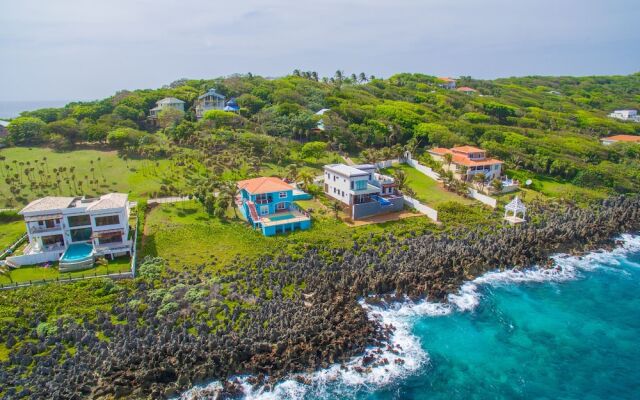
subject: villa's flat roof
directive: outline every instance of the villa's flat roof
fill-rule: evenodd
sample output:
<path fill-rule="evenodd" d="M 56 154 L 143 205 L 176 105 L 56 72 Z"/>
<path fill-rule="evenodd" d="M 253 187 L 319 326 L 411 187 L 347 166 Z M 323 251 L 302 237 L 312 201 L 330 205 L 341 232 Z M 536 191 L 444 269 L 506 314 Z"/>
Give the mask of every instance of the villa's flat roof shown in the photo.
<path fill-rule="evenodd" d="M 85 207 L 87 211 L 96 211 L 109 209 L 122 208 L 126 207 L 128 200 L 128 194 L 120 193 L 109 193 L 98 198 L 92 199 L 84 199 L 80 197 L 60 197 L 48 196 L 33 201 L 23 208 L 18 214 L 38 212 L 59 211 L 64 209 Z"/>
<path fill-rule="evenodd" d="M 324 168 L 332 171 L 340 175 L 348 177 L 360 176 L 364 176 L 369 174 L 368 172 L 358 169 L 354 167 L 343 164 L 331 164 L 329 165 L 325 165 Z"/>
<path fill-rule="evenodd" d="M 62 209 L 67 208 L 71 205 L 76 198 L 72 197 L 60 197 L 48 196 L 32 201 L 20 211 L 19 214 L 34 212 L 49 211 L 54 211 Z"/>

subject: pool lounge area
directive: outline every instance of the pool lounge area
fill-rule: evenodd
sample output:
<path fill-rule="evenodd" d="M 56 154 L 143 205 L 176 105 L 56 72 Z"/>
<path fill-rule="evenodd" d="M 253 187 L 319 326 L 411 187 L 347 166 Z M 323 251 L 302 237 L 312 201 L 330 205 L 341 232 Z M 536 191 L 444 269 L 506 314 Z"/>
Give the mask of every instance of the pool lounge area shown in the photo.
<path fill-rule="evenodd" d="M 87 243 L 74 243 L 69 245 L 59 260 L 59 272 L 65 272 L 78 271 L 94 267 L 95 255 L 94 246 Z"/>

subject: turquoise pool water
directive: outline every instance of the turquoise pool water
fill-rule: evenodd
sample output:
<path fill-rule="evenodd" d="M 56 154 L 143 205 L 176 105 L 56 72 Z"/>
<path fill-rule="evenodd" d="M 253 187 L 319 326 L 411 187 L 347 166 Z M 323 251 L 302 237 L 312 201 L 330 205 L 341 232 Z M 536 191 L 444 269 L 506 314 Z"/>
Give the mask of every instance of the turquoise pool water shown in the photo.
<path fill-rule="evenodd" d="M 270 221 L 278 221 L 290 219 L 294 218 L 295 216 L 291 214 L 283 214 L 281 215 L 269 216 Z"/>
<path fill-rule="evenodd" d="M 59 262 L 73 262 L 82 260 L 86 259 L 91 256 L 93 250 L 93 246 L 89 244 L 85 243 L 76 243 L 68 246 L 67 250 L 65 252 L 61 258 Z"/>

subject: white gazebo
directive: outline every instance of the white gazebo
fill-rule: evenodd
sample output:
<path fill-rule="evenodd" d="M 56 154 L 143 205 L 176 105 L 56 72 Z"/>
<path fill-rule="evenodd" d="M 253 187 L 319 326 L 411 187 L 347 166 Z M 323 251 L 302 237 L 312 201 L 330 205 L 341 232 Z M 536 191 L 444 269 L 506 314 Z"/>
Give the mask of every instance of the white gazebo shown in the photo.
<path fill-rule="evenodd" d="M 504 219 L 512 224 L 517 224 L 525 222 L 526 212 L 526 208 L 523 202 L 522 202 L 517 195 L 512 201 L 505 206 L 505 214 Z"/>

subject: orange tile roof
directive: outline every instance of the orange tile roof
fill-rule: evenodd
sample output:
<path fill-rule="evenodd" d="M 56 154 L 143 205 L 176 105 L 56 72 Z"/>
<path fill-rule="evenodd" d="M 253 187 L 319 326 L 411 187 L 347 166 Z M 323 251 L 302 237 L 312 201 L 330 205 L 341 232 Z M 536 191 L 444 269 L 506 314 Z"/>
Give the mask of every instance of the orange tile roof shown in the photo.
<path fill-rule="evenodd" d="M 463 153 L 472 153 L 485 152 L 485 150 L 473 146 L 466 145 L 464 146 L 452 147 L 451 151 Z"/>
<path fill-rule="evenodd" d="M 437 79 L 441 81 L 448 82 L 455 82 L 455 80 L 451 78 L 445 77 L 438 77 Z"/>
<path fill-rule="evenodd" d="M 255 178 L 241 181 L 237 182 L 238 189 L 243 189 L 252 194 L 261 194 L 292 190 L 292 187 L 281 179 L 274 177 L 258 177 L 260 178 Z"/>
<path fill-rule="evenodd" d="M 467 92 L 469 91 L 476 92 L 476 90 L 472 88 L 464 86 L 465 87 L 460 87 L 455 90 L 460 91 Z"/>
<path fill-rule="evenodd" d="M 614 135 L 614 136 L 602 138 L 601 140 L 619 141 L 626 142 L 640 142 L 640 136 L 628 135 Z"/>
<path fill-rule="evenodd" d="M 502 164 L 503 162 L 499 160 L 495 159 L 472 160 L 463 155 L 458 154 L 454 154 L 452 162 L 455 164 L 463 165 L 468 167 L 475 166 L 484 166 L 489 165 Z"/>
<path fill-rule="evenodd" d="M 453 154 L 452 162 L 455 164 L 463 165 L 468 167 L 473 166 L 482 166 L 489 165 L 502 164 L 503 162 L 497 159 L 471 160 L 465 155 L 457 153 L 453 153 L 452 150 L 457 150 L 463 153 L 485 152 L 486 151 L 472 146 L 459 146 L 451 149 L 441 148 L 435 148 L 428 150 L 428 152 L 442 156 L 445 154 Z"/>

